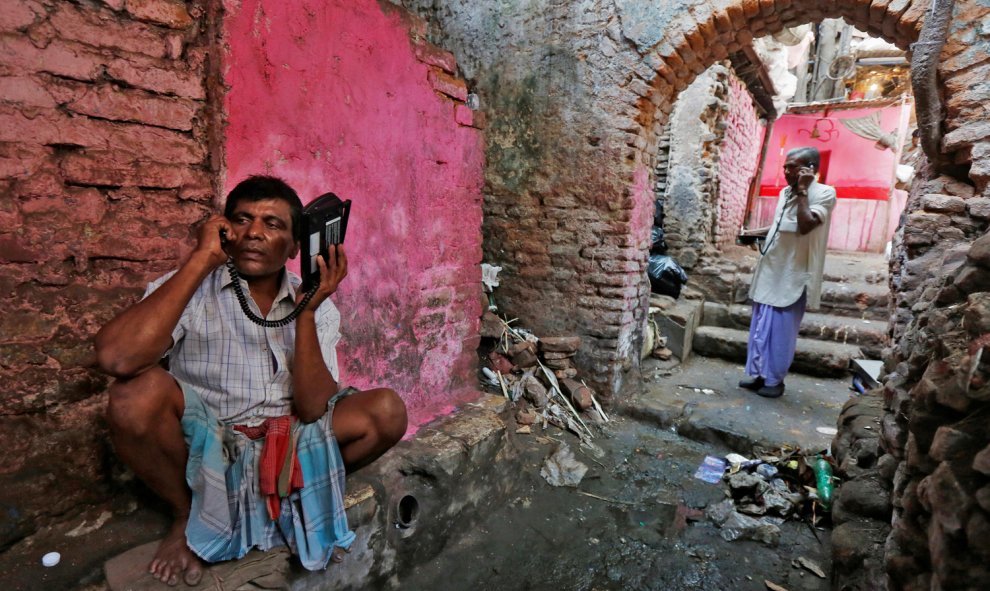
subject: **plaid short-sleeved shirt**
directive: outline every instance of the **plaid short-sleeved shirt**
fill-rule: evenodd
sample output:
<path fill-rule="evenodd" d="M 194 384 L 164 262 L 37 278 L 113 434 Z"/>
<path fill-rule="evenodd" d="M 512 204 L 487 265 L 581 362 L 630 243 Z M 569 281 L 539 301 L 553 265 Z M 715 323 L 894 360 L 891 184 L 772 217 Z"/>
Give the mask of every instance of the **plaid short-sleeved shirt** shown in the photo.
<path fill-rule="evenodd" d="M 295 322 L 276 328 L 265 328 L 251 322 L 240 308 L 229 271 L 222 265 L 206 277 L 190 300 L 172 334 L 173 346 L 168 352 L 170 373 L 182 382 L 194 386 L 204 402 L 221 421 L 230 424 L 258 424 L 266 418 L 290 414 L 292 405 L 291 369 L 294 349 Z M 340 313 L 328 298 L 316 310 L 317 334 L 324 360 L 334 379 L 338 380 L 338 365 L 335 347 L 340 338 Z M 301 283 L 299 277 L 286 270 L 277 296 L 267 319 L 283 318 L 294 309 L 296 290 Z M 260 310 L 251 298 L 246 281 L 241 277 L 241 285 L 254 313 L 260 316 Z M 174 271 L 149 284 L 145 298 L 173 275 Z"/>

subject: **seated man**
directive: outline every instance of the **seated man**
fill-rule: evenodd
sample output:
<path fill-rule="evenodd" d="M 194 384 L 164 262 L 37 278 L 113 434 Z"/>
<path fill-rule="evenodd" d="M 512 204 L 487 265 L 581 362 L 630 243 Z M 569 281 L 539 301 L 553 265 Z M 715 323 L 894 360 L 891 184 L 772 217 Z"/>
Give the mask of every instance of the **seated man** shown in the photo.
<path fill-rule="evenodd" d="M 339 387 L 335 347 L 340 337 L 340 314 L 329 299 L 347 273 L 348 263 L 342 246 L 331 247 L 327 261 L 319 259 L 320 280 L 318 289 L 295 321 L 278 328 L 265 328 L 251 322 L 239 306 L 236 280 L 256 315 L 269 319 L 283 319 L 303 297 L 298 276 L 285 270 L 285 262 L 298 253 L 302 205 L 295 191 L 280 179 L 255 175 L 237 185 L 228 196 L 223 216 L 210 217 L 199 230 L 197 246 L 182 267 L 150 284 L 144 298 L 109 322 L 95 337 L 100 368 L 117 378 L 109 392 L 108 416 L 113 444 L 123 461 L 174 509 L 174 522 L 148 569 L 154 577 L 170 585 L 199 583 L 205 562 L 238 559 L 253 548 L 267 549 L 287 544 L 309 570 L 324 569 L 331 558 L 354 541 L 343 510 L 344 473 L 373 461 L 400 440 L 406 429 L 406 406 L 393 390 L 381 388 L 363 392 Z M 167 355 L 168 372 L 158 363 Z M 236 274 L 224 265 L 230 259 Z"/>

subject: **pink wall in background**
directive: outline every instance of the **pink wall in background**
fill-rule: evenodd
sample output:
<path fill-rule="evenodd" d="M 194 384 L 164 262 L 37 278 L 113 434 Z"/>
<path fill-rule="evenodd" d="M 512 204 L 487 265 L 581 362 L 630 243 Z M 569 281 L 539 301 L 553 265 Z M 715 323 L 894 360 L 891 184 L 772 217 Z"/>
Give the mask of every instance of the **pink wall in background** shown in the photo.
<path fill-rule="evenodd" d="M 888 196 L 897 155 L 891 150 L 879 150 L 874 147 L 875 141 L 858 136 L 841 124 L 840 119 L 853 119 L 869 115 L 879 109 L 849 109 L 830 112 L 825 118 L 822 114 L 785 114 L 775 121 L 761 184 L 761 195 L 776 196 L 786 183 L 783 178 L 782 167 L 788 151 L 794 148 L 805 146 L 815 147 L 823 153 L 823 164 L 824 182 L 836 188 L 839 199 L 848 198 L 885 200 Z M 900 124 L 900 105 L 880 109 L 881 128 L 886 132 L 896 131 Z M 819 119 L 825 119 L 817 124 L 820 136 L 816 139 L 810 138 L 809 133 Z"/>
<path fill-rule="evenodd" d="M 480 308 L 482 137 L 462 103 L 434 89 L 446 81 L 446 94 L 455 95 L 463 91 L 437 65 L 453 69 L 453 57 L 409 36 L 416 23 L 404 10 L 371 0 L 298 1 L 248 0 L 225 3 L 224 37 L 225 43 L 226 191 L 249 174 L 266 173 L 281 176 L 297 190 L 305 203 L 329 189 L 353 203 L 346 243 L 351 269 L 334 300 L 342 315 L 343 339 L 338 349 L 342 370 L 341 383 L 358 387 L 390 386 L 400 393 L 409 406 L 411 429 L 476 394 L 476 353 Z"/>
<path fill-rule="evenodd" d="M 785 114 L 775 122 L 760 187 L 760 197 L 755 201 L 752 227 L 769 226 L 780 190 L 786 185 L 782 169 L 786 153 L 793 148 L 811 145 L 822 152 L 823 182 L 836 188 L 838 201 L 832 217 L 828 248 L 839 250 L 882 252 L 897 226 L 889 220 L 896 220 L 903 206 L 902 201 L 890 200 L 894 171 L 900 152 L 888 149 L 880 150 L 875 147 L 875 141 L 855 134 L 844 126 L 839 120 L 858 118 L 880 111 L 880 128 L 886 133 L 900 131 L 903 138 L 911 103 L 903 107 L 899 104 L 879 109 L 846 109 L 814 114 Z M 819 138 L 812 138 L 809 133 L 817 126 Z"/>

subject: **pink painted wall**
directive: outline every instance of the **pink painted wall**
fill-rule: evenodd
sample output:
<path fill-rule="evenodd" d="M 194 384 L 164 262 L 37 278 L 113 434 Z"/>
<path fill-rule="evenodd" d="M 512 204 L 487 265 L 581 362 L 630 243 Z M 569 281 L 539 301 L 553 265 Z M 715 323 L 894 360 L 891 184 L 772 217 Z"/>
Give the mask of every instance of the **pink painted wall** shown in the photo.
<path fill-rule="evenodd" d="M 444 55 L 409 33 L 418 24 L 403 10 L 374 0 L 306 0 L 300 1 L 246 0 L 225 2 L 224 37 L 225 45 L 226 173 L 224 182 L 226 191 L 250 173 L 268 173 L 280 176 L 296 188 L 305 203 L 328 189 L 354 202 L 346 242 L 351 271 L 333 300 L 342 313 L 343 340 L 338 349 L 343 383 L 357 387 L 390 386 L 400 393 L 410 407 L 410 429 L 476 395 L 476 353 L 480 308 L 482 137 L 462 103 L 434 89 L 444 77 L 438 66 Z"/>
<path fill-rule="evenodd" d="M 838 201 L 832 217 L 828 248 L 839 250 L 882 252 L 897 226 L 889 222 L 899 215 L 904 203 L 890 201 L 894 171 L 900 151 L 876 149 L 874 141 L 855 134 L 844 126 L 839 120 L 858 118 L 871 114 L 879 109 L 847 109 L 815 114 L 785 114 L 775 122 L 760 188 L 760 195 L 754 205 L 753 227 L 768 225 L 773 215 L 777 196 L 785 184 L 782 168 L 786 153 L 793 148 L 804 146 L 817 147 L 822 153 L 823 182 L 836 188 Z M 901 130 L 902 135 L 907 122 L 905 107 L 894 105 L 879 110 L 881 127 L 884 132 Z M 810 132 L 818 122 L 819 138 L 810 138 Z"/>

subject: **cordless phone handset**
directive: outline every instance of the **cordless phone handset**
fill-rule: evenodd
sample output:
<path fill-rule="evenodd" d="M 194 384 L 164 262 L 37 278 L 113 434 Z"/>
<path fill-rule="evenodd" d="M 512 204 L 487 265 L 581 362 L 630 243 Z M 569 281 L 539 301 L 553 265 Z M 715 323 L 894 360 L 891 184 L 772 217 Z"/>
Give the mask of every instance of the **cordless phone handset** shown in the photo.
<path fill-rule="evenodd" d="M 338 245 L 344 242 L 351 204 L 350 200 L 343 201 L 331 191 L 318 197 L 306 206 L 303 211 L 300 236 L 301 246 L 301 255 L 300 264 L 304 290 L 308 290 L 319 283 L 319 269 L 316 257 L 320 255 L 329 266 L 329 246 Z"/>
<path fill-rule="evenodd" d="M 299 235 L 301 242 L 301 255 L 302 288 L 306 294 L 294 310 L 280 320 L 266 320 L 253 313 L 241 286 L 238 272 L 229 258 L 227 262 L 227 267 L 232 278 L 235 294 L 244 313 L 253 322 L 262 326 L 271 328 L 284 326 L 295 320 L 315 294 L 319 286 L 319 271 L 316 260 L 316 256 L 321 256 L 328 265 L 329 245 L 343 244 L 350 210 L 351 200 L 343 201 L 331 191 L 315 199 L 303 209 Z M 224 245 L 227 241 L 226 229 L 220 229 L 220 239 Z"/>

